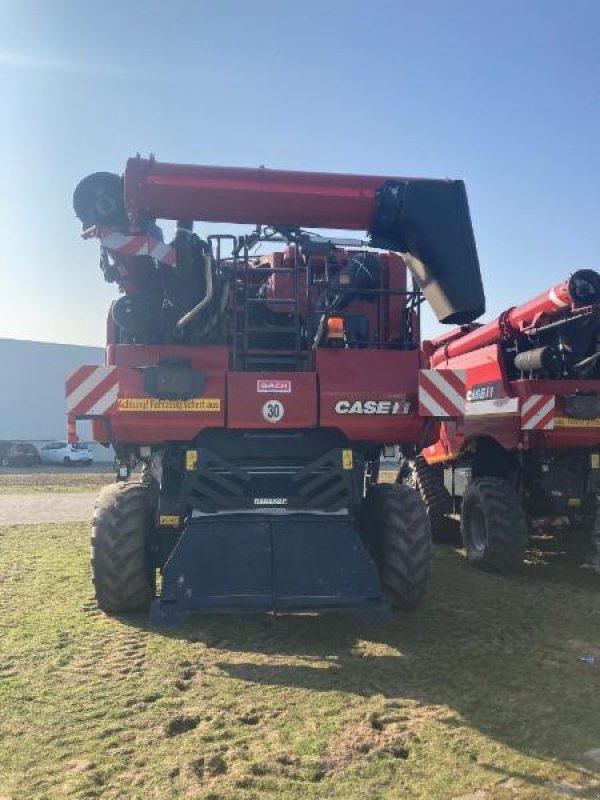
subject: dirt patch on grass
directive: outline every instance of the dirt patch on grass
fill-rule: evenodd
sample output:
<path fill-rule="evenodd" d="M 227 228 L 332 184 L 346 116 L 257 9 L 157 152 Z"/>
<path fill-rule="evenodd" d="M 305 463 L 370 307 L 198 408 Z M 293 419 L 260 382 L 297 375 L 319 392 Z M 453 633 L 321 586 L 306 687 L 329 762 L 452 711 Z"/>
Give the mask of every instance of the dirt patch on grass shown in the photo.
<path fill-rule="evenodd" d="M 196 729 L 202 719 L 198 716 L 178 716 L 168 722 L 165 728 L 165 736 L 168 737 L 178 736 L 189 732 Z"/>
<path fill-rule="evenodd" d="M 337 730 L 332 738 L 323 761 L 324 770 L 328 773 L 335 773 L 350 766 L 366 765 L 370 760 L 382 756 L 389 756 L 395 759 L 405 760 L 410 757 L 412 746 L 420 741 L 415 729 L 415 720 L 399 703 L 389 703 L 380 711 L 374 711 L 357 720 L 350 720 Z"/>
<path fill-rule="evenodd" d="M 39 471 L 34 469 L 21 472 L 12 472 L 0 471 L 0 494 L 30 493 L 49 492 L 56 493 L 86 491 L 96 491 L 114 480 L 114 474 L 109 467 L 101 470 L 95 469 L 91 471 L 74 468 L 60 467 L 56 468 L 43 468 Z"/>

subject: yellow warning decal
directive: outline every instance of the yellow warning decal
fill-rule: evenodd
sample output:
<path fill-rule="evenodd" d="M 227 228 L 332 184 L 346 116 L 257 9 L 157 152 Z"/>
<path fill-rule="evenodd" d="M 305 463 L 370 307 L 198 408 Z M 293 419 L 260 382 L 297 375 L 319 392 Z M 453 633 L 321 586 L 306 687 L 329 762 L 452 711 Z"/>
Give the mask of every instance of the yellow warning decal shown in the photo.
<path fill-rule="evenodd" d="M 593 469 L 600 469 L 600 455 L 596 453 L 592 453 L 591 455 L 590 453 L 590 468 Z"/>
<path fill-rule="evenodd" d="M 197 398 L 185 400 L 173 400 L 150 398 L 118 398 L 118 411 L 129 412 L 218 412 L 221 410 L 221 402 L 219 398 Z"/>
<path fill-rule="evenodd" d="M 186 470 L 189 471 L 193 470 L 196 468 L 198 461 L 198 450 L 186 450 Z"/>
<path fill-rule="evenodd" d="M 342 465 L 344 470 L 349 470 L 353 469 L 353 453 L 351 449 L 344 449 L 342 452 Z"/>
<path fill-rule="evenodd" d="M 579 419 L 567 417 L 554 417 L 554 427 L 571 427 L 592 428 L 596 428 L 600 427 L 600 418 L 590 419 Z"/>
<path fill-rule="evenodd" d="M 159 515 L 159 525 L 167 527 L 178 527 L 181 521 L 181 517 L 176 515 Z"/>

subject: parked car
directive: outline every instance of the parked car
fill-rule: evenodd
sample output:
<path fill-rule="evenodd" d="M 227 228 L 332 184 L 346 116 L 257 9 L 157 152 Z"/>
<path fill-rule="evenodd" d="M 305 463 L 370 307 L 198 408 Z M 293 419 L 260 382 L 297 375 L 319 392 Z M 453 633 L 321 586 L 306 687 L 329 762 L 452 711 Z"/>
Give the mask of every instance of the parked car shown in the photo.
<path fill-rule="evenodd" d="M 89 445 L 82 443 L 70 444 L 66 442 L 52 442 L 41 448 L 41 457 L 42 463 L 53 464 L 75 465 L 75 464 L 87 466 L 93 464 L 93 455 Z"/>
<path fill-rule="evenodd" d="M 40 463 L 41 459 L 40 454 L 35 446 L 32 443 L 18 442 L 16 443 L 6 443 L 9 447 L 2 447 L 3 452 L 0 458 L 0 462 L 3 467 L 16 466 L 30 467 Z"/>

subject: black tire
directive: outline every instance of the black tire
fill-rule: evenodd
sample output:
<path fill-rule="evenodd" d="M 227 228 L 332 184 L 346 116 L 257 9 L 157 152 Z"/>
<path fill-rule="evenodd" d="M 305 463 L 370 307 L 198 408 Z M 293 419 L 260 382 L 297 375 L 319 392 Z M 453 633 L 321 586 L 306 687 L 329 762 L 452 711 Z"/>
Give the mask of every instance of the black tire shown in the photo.
<path fill-rule="evenodd" d="M 453 511 L 452 497 L 445 487 L 443 479 L 443 468 L 439 466 L 430 466 L 420 453 L 406 468 L 399 471 L 396 483 L 404 483 L 418 491 L 426 507 L 430 522 L 432 537 L 434 542 L 447 543 L 460 541 L 460 536 L 457 523 L 448 517 Z"/>
<path fill-rule="evenodd" d="M 393 608 L 411 609 L 416 607 L 426 590 L 432 553 L 431 531 L 426 509 L 418 493 L 407 485 L 380 484 L 370 489 L 365 500 L 363 518 L 379 570 L 384 595 Z"/>
<path fill-rule="evenodd" d="M 461 519 L 461 532 L 468 559 L 474 566 L 485 570 L 504 573 L 517 568 L 522 562 L 528 542 L 528 529 L 527 520 L 519 496 L 510 482 L 501 478 L 486 477 L 472 480 L 463 496 Z"/>
<path fill-rule="evenodd" d="M 66 456 L 63 460 L 63 464 L 66 466 L 71 466 L 72 462 L 70 458 L 71 457 Z"/>
<path fill-rule="evenodd" d="M 153 496 L 150 486 L 139 483 L 116 483 L 102 489 L 97 499 L 92 524 L 92 575 L 98 607 L 104 611 L 113 613 L 141 611 L 146 610 L 155 595 L 155 574 L 149 552 L 149 539 L 153 524 Z"/>

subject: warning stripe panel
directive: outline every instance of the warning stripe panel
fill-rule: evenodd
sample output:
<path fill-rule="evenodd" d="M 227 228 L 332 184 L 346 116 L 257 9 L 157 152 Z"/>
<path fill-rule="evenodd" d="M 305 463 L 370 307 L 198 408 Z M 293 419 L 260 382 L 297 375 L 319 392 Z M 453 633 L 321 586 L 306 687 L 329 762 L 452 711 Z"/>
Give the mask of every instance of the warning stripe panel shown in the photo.
<path fill-rule="evenodd" d="M 78 367 L 75 371 L 68 376 L 65 385 L 65 392 L 67 397 L 86 379 L 98 368 L 95 366 L 87 365 Z"/>
<path fill-rule="evenodd" d="M 119 389 L 117 368 L 113 366 L 103 366 L 91 367 L 87 366 L 79 368 L 67 378 L 66 395 L 67 412 L 73 415 L 98 416 L 104 414 L 116 403 Z"/>
<path fill-rule="evenodd" d="M 556 288 L 552 288 L 549 292 L 548 297 L 551 302 L 558 308 L 563 308 L 569 305 L 568 301 L 558 296 L 556 292 Z"/>
<path fill-rule="evenodd" d="M 109 389 L 102 394 L 86 412 L 90 416 L 100 416 L 106 414 L 117 402 L 119 390 L 119 383 L 114 383 Z"/>
<path fill-rule="evenodd" d="M 524 430 L 552 430 L 554 427 L 555 405 L 555 395 L 532 395 L 521 402 L 521 428 Z"/>
<path fill-rule="evenodd" d="M 137 256 L 146 255 L 172 266 L 175 264 L 176 256 L 175 248 L 151 236 L 145 235 L 128 235 L 112 229 L 104 228 L 99 231 L 100 244 L 111 252 L 126 256 Z"/>
<path fill-rule="evenodd" d="M 456 392 L 457 396 L 461 398 L 460 402 L 463 402 L 465 395 L 465 370 L 453 370 L 447 369 L 443 371 L 443 378 L 454 390 Z"/>
<path fill-rule="evenodd" d="M 114 386 L 118 386 L 117 376 L 111 373 L 104 376 L 100 382 L 83 398 L 77 404 L 72 406 L 70 410 L 76 413 L 92 413 L 91 409 L 98 404 L 101 404 L 107 393 L 111 392 Z"/>
<path fill-rule="evenodd" d="M 419 415 L 440 418 L 455 418 L 463 415 L 465 410 L 465 370 L 458 370 L 439 369 L 441 370 L 420 370 L 419 375 Z"/>
<path fill-rule="evenodd" d="M 438 406 L 445 410 L 446 414 L 451 414 L 460 409 L 461 401 L 460 396 L 457 396 L 454 388 L 445 382 L 445 380 L 438 375 L 424 376 L 421 384 L 424 394 L 433 398 Z"/>

